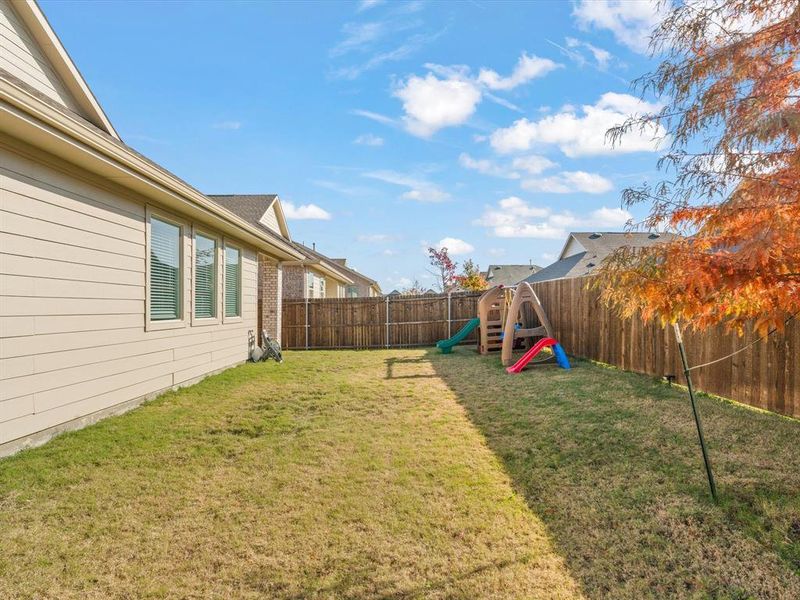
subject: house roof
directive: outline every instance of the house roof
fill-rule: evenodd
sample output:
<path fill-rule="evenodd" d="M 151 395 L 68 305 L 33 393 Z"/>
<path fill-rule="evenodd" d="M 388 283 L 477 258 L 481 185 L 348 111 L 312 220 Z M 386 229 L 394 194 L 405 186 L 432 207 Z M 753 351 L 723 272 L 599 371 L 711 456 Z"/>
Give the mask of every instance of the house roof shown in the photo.
<path fill-rule="evenodd" d="M 328 274 L 339 280 L 349 284 L 353 283 L 352 279 L 349 275 L 350 269 L 342 266 L 330 258 L 315 250 L 315 248 L 311 248 L 299 242 L 293 242 L 294 247 L 307 257 L 313 264 L 317 264 Z"/>
<path fill-rule="evenodd" d="M 116 182 L 139 194 L 143 200 L 156 202 L 200 221 L 211 222 L 224 233 L 235 236 L 281 259 L 296 258 L 300 256 L 288 240 L 266 234 L 264 228 L 257 228 L 220 204 L 211 199 L 186 182 L 126 144 L 106 129 L 99 127 L 82 115 L 45 95 L 0 66 L 0 104 L 5 110 L 6 124 L 15 137 L 56 156 Z"/>
<path fill-rule="evenodd" d="M 263 229 L 273 236 L 290 241 L 290 235 L 279 197 L 275 194 L 228 194 L 224 195 L 208 194 L 209 198 L 222 205 L 253 225 Z M 266 225 L 263 220 L 264 214 L 274 206 L 281 235 Z"/>
<path fill-rule="evenodd" d="M 252 224 L 261 226 L 260 219 L 269 207 L 278 197 L 276 194 L 252 194 L 248 195 L 230 194 L 208 194 L 206 195 L 227 208 Z"/>
<path fill-rule="evenodd" d="M 79 109 L 82 117 L 117 140 L 121 139 L 108 118 L 86 82 L 37 3 L 33 0 L 13 0 L 10 4 L 25 26 L 40 50 L 63 84 Z"/>
<path fill-rule="evenodd" d="M 624 247 L 642 248 L 668 242 L 681 236 L 668 233 L 642 232 L 571 232 L 567 239 L 558 260 L 525 279 L 528 283 L 557 279 L 581 277 L 593 274 L 605 259 L 619 248 Z"/>
<path fill-rule="evenodd" d="M 492 286 L 502 285 L 507 286 L 515 285 L 524 279 L 541 270 L 541 266 L 530 264 L 506 264 L 502 265 L 489 265 L 485 276 L 488 283 Z"/>
<path fill-rule="evenodd" d="M 362 280 L 375 289 L 377 293 L 381 293 L 381 289 L 379 283 L 375 280 L 365 275 L 359 271 L 347 265 L 347 259 L 343 258 L 330 258 L 329 260 L 333 262 L 346 273 L 355 278 Z"/>

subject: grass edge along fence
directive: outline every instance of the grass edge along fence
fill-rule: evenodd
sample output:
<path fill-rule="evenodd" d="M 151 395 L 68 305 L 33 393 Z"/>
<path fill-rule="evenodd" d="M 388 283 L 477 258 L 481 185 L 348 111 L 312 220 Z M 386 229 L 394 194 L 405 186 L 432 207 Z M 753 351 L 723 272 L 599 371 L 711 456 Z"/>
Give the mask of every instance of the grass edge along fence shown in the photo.
<path fill-rule="evenodd" d="M 429 346 L 456 333 L 467 320 L 476 316 L 479 293 L 466 293 L 446 295 L 408 296 L 344 299 L 284 300 L 282 336 L 283 347 L 289 349 L 387 348 Z M 533 285 L 552 324 L 556 337 L 570 355 L 605 363 L 630 371 L 658 377 L 673 376 L 678 383 L 685 384 L 679 351 L 671 329 L 656 322 L 645 323 L 638 317 L 622 319 L 600 301 L 599 291 L 586 288 L 586 278 L 576 278 L 537 283 Z M 783 334 L 775 334 L 728 359 L 691 372 L 696 389 L 760 408 L 800 418 L 800 324 L 797 319 L 789 321 Z M 700 365 L 738 350 L 758 339 L 758 335 L 748 326 L 742 338 L 720 326 L 696 333 L 685 322 L 681 327 L 690 365 Z M 463 344 L 477 343 L 474 331 Z"/>

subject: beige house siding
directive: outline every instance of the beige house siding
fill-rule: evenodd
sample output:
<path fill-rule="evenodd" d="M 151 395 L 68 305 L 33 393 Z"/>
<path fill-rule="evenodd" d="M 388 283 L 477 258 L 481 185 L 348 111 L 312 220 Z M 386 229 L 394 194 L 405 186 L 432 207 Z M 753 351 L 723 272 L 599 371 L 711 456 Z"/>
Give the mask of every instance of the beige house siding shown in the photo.
<path fill-rule="evenodd" d="M 37 151 L 19 150 L 24 146 L 0 144 L 0 445 L 177 386 L 247 359 L 247 331 L 257 329 L 257 251 L 233 240 L 242 250 L 242 319 L 216 324 L 191 324 L 191 303 L 192 224 L 187 220 L 184 239 L 184 327 L 145 331 L 146 280 L 146 203 L 122 188 Z"/>
<path fill-rule="evenodd" d="M 82 111 L 50 64 L 8 0 L 0 0 L 0 67 L 12 74 L 51 99 L 79 113 Z"/>
<path fill-rule="evenodd" d="M 276 213 L 274 201 L 273 203 L 264 214 L 259 221 L 263 225 L 277 234 L 282 235 L 278 218 Z"/>

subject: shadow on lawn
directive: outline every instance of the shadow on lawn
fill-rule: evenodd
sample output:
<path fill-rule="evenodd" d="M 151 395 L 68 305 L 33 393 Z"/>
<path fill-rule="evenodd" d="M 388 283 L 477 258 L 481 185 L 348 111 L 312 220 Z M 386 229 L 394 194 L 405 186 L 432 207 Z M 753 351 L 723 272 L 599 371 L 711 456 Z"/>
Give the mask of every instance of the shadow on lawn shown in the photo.
<path fill-rule="evenodd" d="M 420 367 L 430 365 L 430 360 L 424 356 L 419 358 L 400 358 L 392 357 L 385 360 L 386 368 L 386 374 L 385 379 L 414 379 L 437 378 L 440 376 L 432 369 L 426 373 L 419 373 Z M 403 367 L 411 367 L 406 369 Z"/>
<path fill-rule="evenodd" d="M 585 596 L 592 598 L 693 597 L 706 598 L 800 598 L 800 535 L 792 536 L 800 521 L 800 462 L 797 450 L 800 428 L 798 422 L 752 411 L 704 396 L 700 401 L 723 505 L 710 503 L 690 409 L 684 393 L 644 377 L 580 361 L 569 371 L 545 365 L 512 377 L 503 371 L 498 355 L 478 356 L 468 348 L 445 357 L 431 349 L 425 357 L 450 388 L 499 460 L 532 511 L 543 521 Z"/>

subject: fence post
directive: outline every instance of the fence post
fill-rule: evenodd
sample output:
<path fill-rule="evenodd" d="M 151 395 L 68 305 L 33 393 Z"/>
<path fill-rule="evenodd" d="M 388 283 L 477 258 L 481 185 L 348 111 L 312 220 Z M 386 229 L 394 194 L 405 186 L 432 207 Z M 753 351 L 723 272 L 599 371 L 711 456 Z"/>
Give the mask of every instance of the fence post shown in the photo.
<path fill-rule="evenodd" d="M 447 337 L 448 339 L 453 336 L 451 336 L 451 297 L 452 293 L 448 291 L 447 298 Z"/>
<path fill-rule="evenodd" d="M 389 302 L 390 299 L 388 294 L 385 299 L 385 347 L 388 349 L 390 346 L 390 327 L 389 323 L 390 319 Z"/>
<path fill-rule="evenodd" d="M 309 300 L 307 296 L 305 299 L 305 324 L 304 328 L 305 334 L 305 349 L 308 350 L 309 348 Z"/>

